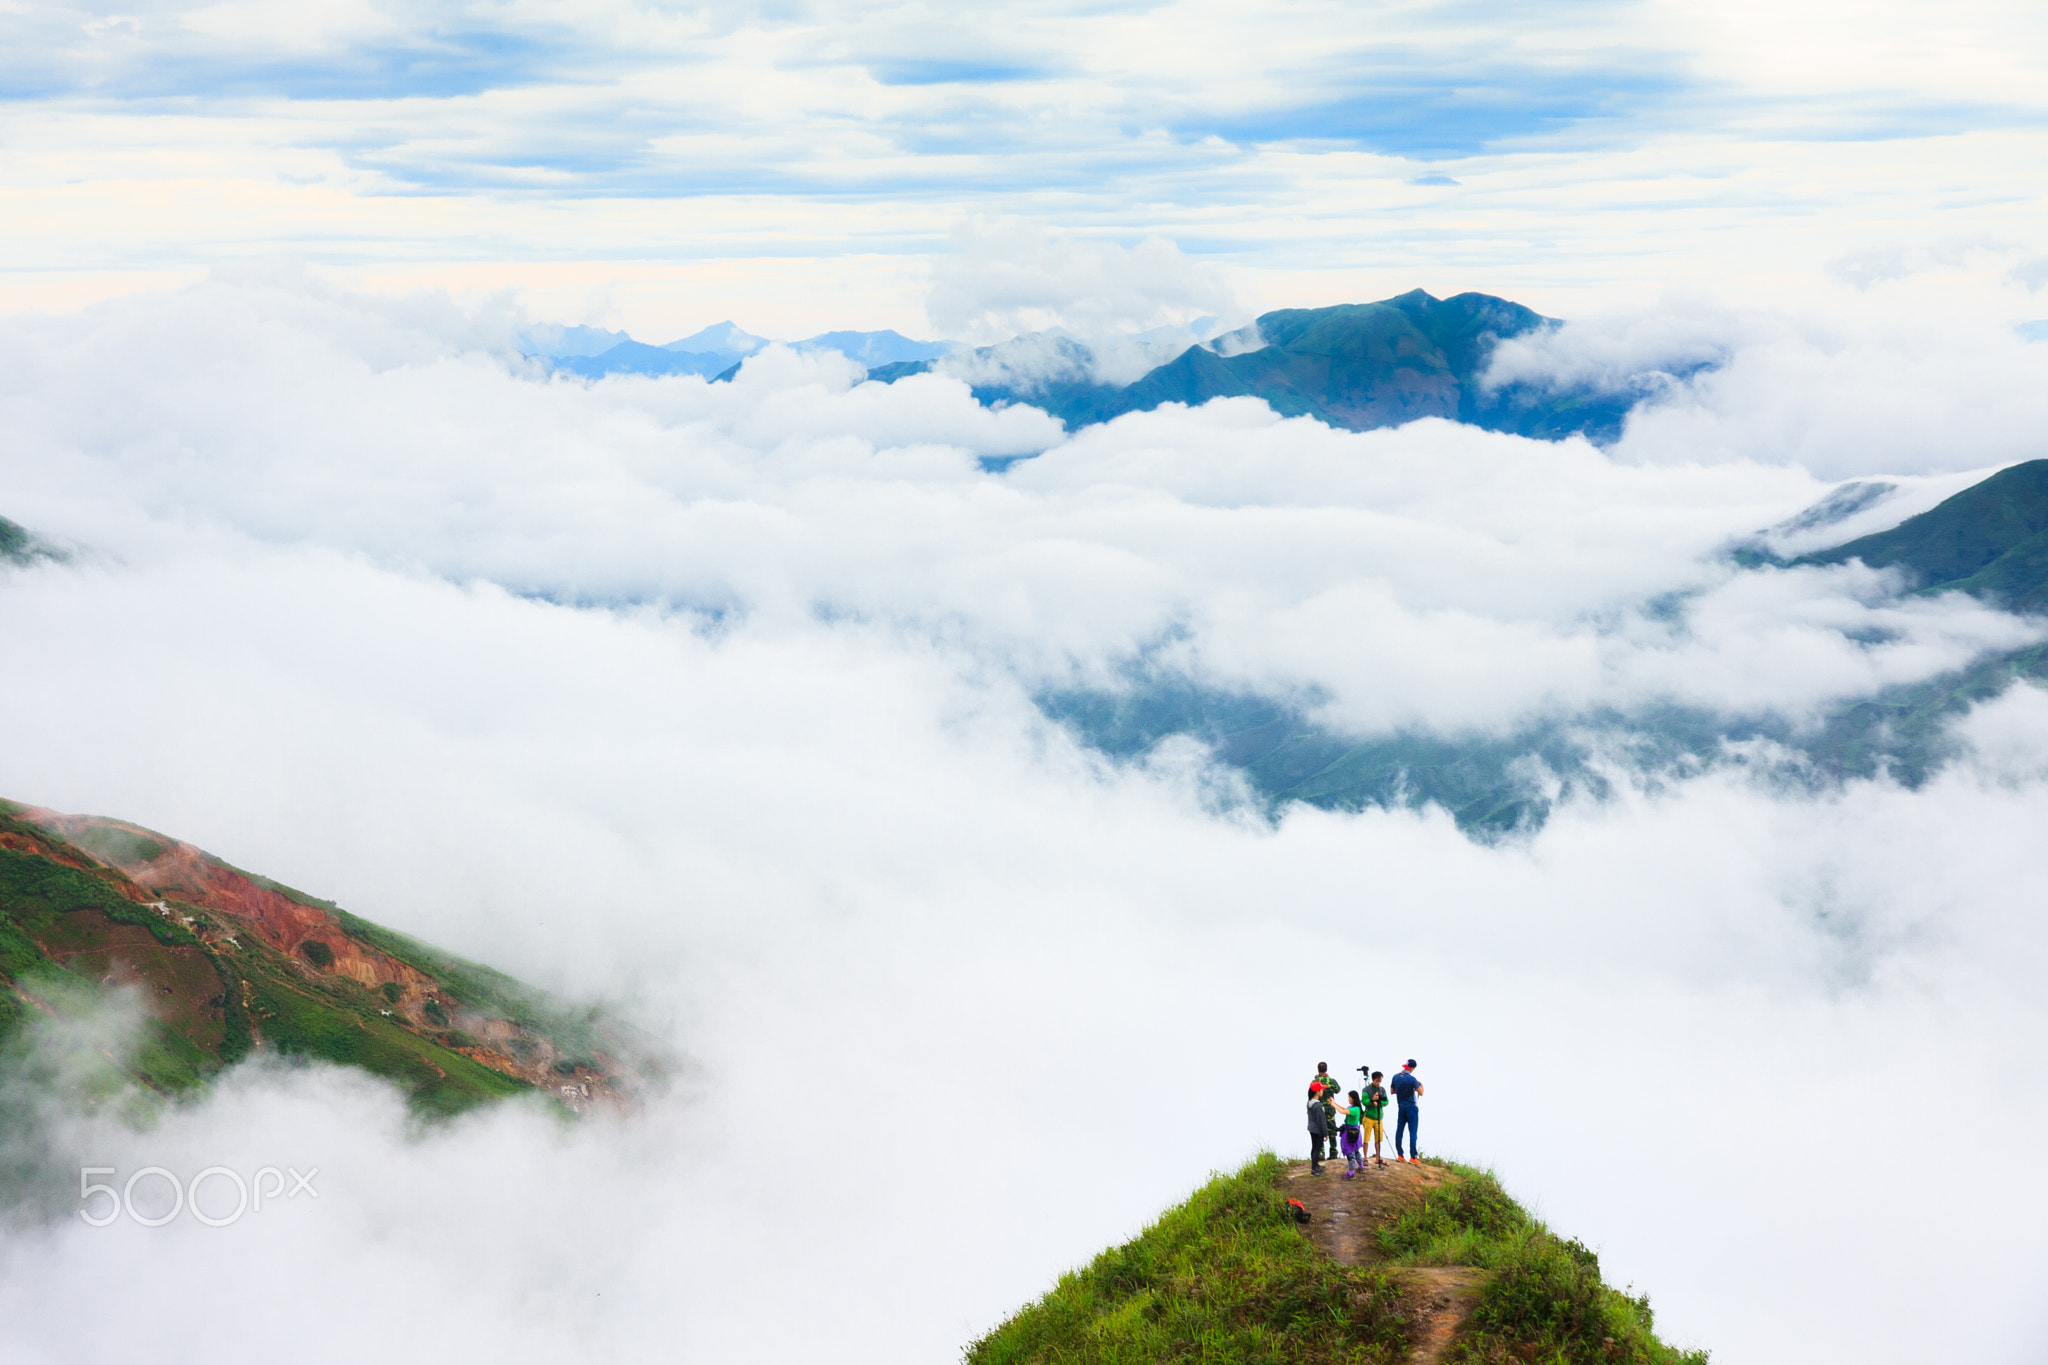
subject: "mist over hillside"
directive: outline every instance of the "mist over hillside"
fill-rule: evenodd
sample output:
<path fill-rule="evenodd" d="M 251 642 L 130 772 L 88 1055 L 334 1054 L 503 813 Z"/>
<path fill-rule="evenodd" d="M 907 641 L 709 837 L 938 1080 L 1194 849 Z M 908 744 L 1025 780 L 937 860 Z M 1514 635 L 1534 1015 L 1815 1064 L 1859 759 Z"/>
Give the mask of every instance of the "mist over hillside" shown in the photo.
<path fill-rule="evenodd" d="M 564 998 L 609 1000 L 692 1069 L 633 1110 L 574 1123 L 513 1100 L 422 1127 L 396 1089 L 353 1071 L 257 1059 L 139 1126 L 50 1082 L 80 1047 L 116 1046 L 132 1015 L 33 1029 L 7 1063 L 1 1304 L 28 1359 L 115 1356 L 147 1322 L 156 1359 L 214 1358 L 219 1324 L 184 1307 L 232 1283 L 248 1335 L 322 1362 L 382 1340 L 457 1359 L 743 1359 L 774 1329 L 850 1361 L 943 1360 L 1215 1170 L 1296 1139 L 1300 1069 L 1419 1056 L 1430 1079 L 1425 1150 L 1482 1161 L 1597 1251 L 1610 1282 L 1656 1285 L 1659 1332 L 1733 1360 L 2023 1358 L 2043 1252 L 2026 1212 L 2048 1206 L 2035 1146 L 2048 942 L 2025 894 L 2048 879 L 2048 696 L 2031 679 L 2048 630 L 2012 593 L 2031 532 L 1969 508 L 2039 479 L 2043 352 L 2001 326 L 1934 312 L 1596 314 L 1520 336 L 1495 358 L 1532 385 L 1657 371 L 1611 437 L 1498 430 L 1440 413 L 1360 431 L 1237 393 L 1073 424 L 938 370 L 881 381 L 839 351 L 763 347 L 731 376 L 551 377 L 523 357 L 525 318 L 255 272 L 55 316 L 0 319 L 1 515 L 68 557 L 15 553 L 0 570 L 9 738 L 0 792 L 161 830 Z M 74 1216 L 77 1166 L 320 1169 L 321 1192 L 235 1224 L 90 1227 Z M 1905 1087 L 1936 1090 L 2003 1198 L 1926 1201 L 1897 1236 L 1900 1149 L 1871 1126 Z M 1377 762 L 1371 799 L 1324 800 L 1285 781 L 1306 733 Z M 1925 560 L 1924 528 L 1976 527 L 1978 564 Z M 1924 1321 L 1866 1310 L 1908 1298 L 1998 1306 Z M 305 1332 L 311 1284 L 350 1314 L 348 1333 Z M 1830 769 L 1841 716 L 1890 707 Z M 110 1265 L 122 1269 L 123 1313 L 95 1312 Z M 790 1293 L 797 1252 L 838 1268 Z M 1465 772 L 1503 817 L 1467 817 Z M 1132 1076 L 1159 1079 L 1133 1134 Z M 1296 743 L 1234 751 L 1264 724 Z"/>

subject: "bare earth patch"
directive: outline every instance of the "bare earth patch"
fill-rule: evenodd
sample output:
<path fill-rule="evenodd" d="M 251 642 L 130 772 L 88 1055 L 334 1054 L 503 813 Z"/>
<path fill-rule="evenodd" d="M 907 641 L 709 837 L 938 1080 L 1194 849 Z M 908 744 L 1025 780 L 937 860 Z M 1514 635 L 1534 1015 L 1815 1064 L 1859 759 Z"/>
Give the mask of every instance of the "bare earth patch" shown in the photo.
<path fill-rule="evenodd" d="M 1326 1164 L 1323 1176 L 1311 1176 L 1306 1161 L 1289 1162 L 1285 1174 L 1288 1195 L 1301 1201 L 1313 1215 L 1306 1232 L 1318 1247 L 1340 1263 L 1363 1267 L 1384 1265 L 1376 1234 L 1379 1229 L 1420 1204 L 1426 1194 L 1452 1177 L 1436 1166 L 1389 1163 L 1383 1167 L 1370 1166 L 1358 1177 L 1345 1180 L 1341 1161 Z M 1435 1365 L 1444 1360 L 1476 1303 L 1485 1271 L 1464 1267 L 1421 1267 L 1389 1270 L 1403 1288 L 1413 1365 Z"/>

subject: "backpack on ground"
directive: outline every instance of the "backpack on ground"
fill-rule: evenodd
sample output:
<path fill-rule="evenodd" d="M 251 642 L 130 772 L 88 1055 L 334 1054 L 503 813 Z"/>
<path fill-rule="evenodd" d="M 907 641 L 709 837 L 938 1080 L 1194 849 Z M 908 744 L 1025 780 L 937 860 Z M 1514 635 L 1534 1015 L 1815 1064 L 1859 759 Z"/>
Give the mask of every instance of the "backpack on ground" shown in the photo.
<path fill-rule="evenodd" d="M 1308 1224 L 1312 1218 L 1311 1213 L 1302 1202 L 1296 1199 L 1288 1198 L 1286 1202 L 1297 1224 Z"/>

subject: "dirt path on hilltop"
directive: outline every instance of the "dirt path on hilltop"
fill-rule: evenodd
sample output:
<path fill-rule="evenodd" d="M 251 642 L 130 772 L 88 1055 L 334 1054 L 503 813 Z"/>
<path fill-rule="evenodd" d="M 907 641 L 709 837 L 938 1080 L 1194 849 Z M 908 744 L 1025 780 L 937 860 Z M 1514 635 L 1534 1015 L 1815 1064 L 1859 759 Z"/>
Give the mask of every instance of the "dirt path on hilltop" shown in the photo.
<path fill-rule="evenodd" d="M 1284 1175 L 1286 1195 L 1300 1200 L 1312 1213 L 1306 1232 L 1319 1248 L 1341 1264 L 1365 1267 L 1385 1265 L 1376 1235 L 1379 1229 L 1419 1204 L 1429 1191 L 1454 1177 L 1437 1166 L 1389 1163 L 1383 1167 L 1371 1167 L 1354 1179 L 1344 1179 L 1341 1160 L 1326 1164 L 1323 1176 L 1311 1176 L 1306 1161 L 1288 1162 Z M 1411 1344 L 1410 1365 L 1440 1365 L 1475 1306 L 1485 1271 L 1467 1267 L 1388 1268 L 1388 1273 L 1401 1285 Z"/>

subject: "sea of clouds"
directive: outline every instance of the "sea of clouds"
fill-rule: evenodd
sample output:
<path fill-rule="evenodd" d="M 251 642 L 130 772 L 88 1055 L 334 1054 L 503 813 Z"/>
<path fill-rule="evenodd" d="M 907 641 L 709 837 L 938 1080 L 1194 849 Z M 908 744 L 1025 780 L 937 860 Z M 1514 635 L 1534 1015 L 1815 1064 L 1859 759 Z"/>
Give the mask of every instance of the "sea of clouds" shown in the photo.
<path fill-rule="evenodd" d="M 1899 485 L 1861 529 L 1904 518 L 2001 464 L 2042 455 L 2048 348 L 1934 316 L 1764 317 L 1690 305 L 1574 326 L 1503 356 L 1504 377 L 1618 375 L 1709 354 L 1717 367 L 1663 387 L 1615 448 L 1533 442 L 1439 422 L 1344 434 L 1240 400 L 1131 416 L 1071 436 L 1035 408 L 984 409 L 943 375 L 873 386 L 838 356 L 765 352 L 734 380 L 549 377 L 515 354 L 515 312 L 354 295 L 272 268 L 55 317 L 0 321 L 0 511 L 73 554 L 0 574 L 1 794 L 135 820 L 573 997 L 609 1000 L 673 1047 L 678 1079 L 636 1112 L 571 1125 L 513 1104 L 420 1133 L 388 1090 L 354 1075 L 253 1064 L 148 1127 L 74 1110 L 17 1075 L 0 1301 L 20 1360 L 357 1358 L 364 1349 L 475 1359 L 938 1361 L 1202 1179 L 1266 1146 L 1297 1152 L 1299 1095 L 1311 1066 L 1422 1060 L 1425 1150 L 1481 1162 L 1655 1301 L 1663 1331 L 1729 1362 L 2032 1360 L 2047 1339 L 2048 1177 L 2031 1158 L 2048 1108 L 2031 1079 L 2048 1059 L 2040 889 L 2048 880 L 2048 697 L 2023 687 L 1960 722 L 1969 756 L 1916 791 L 1883 780 L 1790 794 L 1733 770 L 1562 805 L 1541 832 L 1485 847 L 1437 811 L 1253 815 L 1192 745 L 1120 768 L 1079 747 L 1031 705 L 1044 686 L 1114 686 L 1142 658 L 1216 685 L 1317 698 L 1333 726 L 1497 734 L 1534 715 L 1659 701 L 1795 716 L 2043 637 L 2042 627 L 1964 599 L 1903 602 L 1864 568 L 1738 572 L 1719 551 L 1863 476 Z M 77 1166 L 318 1166 L 320 1191 L 234 1224 L 86 1227 L 66 1201 Z"/>

